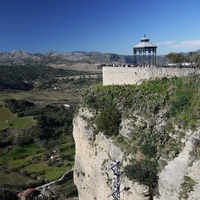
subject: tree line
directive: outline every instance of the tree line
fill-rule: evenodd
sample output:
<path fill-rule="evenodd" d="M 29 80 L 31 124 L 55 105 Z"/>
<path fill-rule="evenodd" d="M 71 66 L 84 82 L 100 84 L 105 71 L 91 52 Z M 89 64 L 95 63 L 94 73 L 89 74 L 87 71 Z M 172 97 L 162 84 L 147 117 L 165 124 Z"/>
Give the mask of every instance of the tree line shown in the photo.
<path fill-rule="evenodd" d="M 184 56 L 183 54 L 179 53 L 170 53 L 165 56 L 170 60 L 170 62 L 174 63 L 178 65 L 180 65 L 185 62 L 194 63 L 195 63 L 195 64 L 198 68 L 200 65 L 200 54 L 196 52 L 190 52 L 189 54 Z"/>
<path fill-rule="evenodd" d="M 47 88 L 58 81 L 57 77 L 61 77 L 72 76 L 81 74 L 85 74 L 87 72 L 79 72 L 75 70 L 68 70 L 53 68 L 48 66 L 38 65 L 33 66 L 29 65 L 23 65 L 19 66 L 0 66 L 1 73 L 0 74 L 0 91 L 7 90 L 11 90 L 28 91 L 34 89 L 34 88 L 39 89 L 43 89 Z"/>

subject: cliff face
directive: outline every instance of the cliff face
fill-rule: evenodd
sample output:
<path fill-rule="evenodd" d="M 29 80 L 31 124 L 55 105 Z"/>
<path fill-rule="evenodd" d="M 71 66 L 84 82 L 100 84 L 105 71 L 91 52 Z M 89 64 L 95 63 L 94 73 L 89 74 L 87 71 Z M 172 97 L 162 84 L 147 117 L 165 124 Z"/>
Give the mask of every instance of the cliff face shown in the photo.
<path fill-rule="evenodd" d="M 111 164 L 113 160 L 118 160 L 122 163 L 122 167 L 126 163 L 123 157 L 123 153 L 120 148 L 114 145 L 111 139 L 106 138 L 103 134 L 94 135 L 94 131 L 91 124 L 92 123 L 87 121 L 92 117 L 92 114 L 86 110 L 80 110 L 78 115 L 74 119 L 74 124 L 73 135 L 75 140 L 76 150 L 74 170 L 74 180 L 79 192 L 79 199 L 82 200 L 89 199 L 87 200 L 98 199 L 100 200 L 105 199 L 109 199 L 108 196 L 112 193 L 110 187 L 110 181 L 112 178 L 112 170 L 110 170 Z M 121 191 L 126 187 L 130 187 L 129 191 L 122 191 L 121 195 L 124 200 L 145 200 L 149 199 L 147 187 L 139 185 L 138 183 L 129 181 L 126 177 L 123 176 L 123 180 L 121 184 Z M 147 197 L 144 196 L 147 195 Z M 109 198 L 112 199 L 112 197 Z"/>
<path fill-rule="evenodd" d="M 199 150 L 199 142 L 200 132 L 199 130 L 192 133 L 188 132 L 188 137 L 186 138 L 187 140 L 184 147 L 178 156 L 171 161 L 167 163 L 165 167 L 161 172 L 159 176 L 159 184 L 160 200 L 165 200 L 168 196 L 172 200 L 182 199 L 195 200 L 199 199 L 200 195 L 200 160 L 196 160 L 194 154 L 196 154 Z"/>
<path fill-rule="evenodd" d="M 74 124 L 73 135 L 75 140 L 76 150 L 74 170 L 74 180 L 79 192 L 79 200 L 92 199 L 112 199 L 112 197 L 107 197 L 112 193 L 110 187 L 110 182 L 112 178 L 112 170 L 109 170 L 113 160 L 119 160 L 121 164 L 121 171 L 127 164 L 132 156 L 130 153 L 128 156 L 123 153 L 123 149 L 120 149 L 111 139 L 100 133 L 96 135 L 94 133 L 94 123 L 92 119 L 93 114 L 86 109 L 80 109 L 78 114 L 74 119 Z M 199 140 L 200 132 L 197 127 L 193 132 L 187 130 L 185 137 L 182 139 L 184 144 L 182 149 L 178 156 L 166 161 L 166 164 L 160 168 L 158 186 L 158 195 L 152 199 L 156 200 L 165 200 L 170 198 L 172 200 L 184 199 L 195 200 L 199 199 L 200 193 L 200 160 L 197 159 L 200 153 L 200 142 Z M 122 175 L 121 190 L 121 200 L 145 200 L 150 199 L 148 192 L 148 187 L 141 185 L 136 182 L 128 180 L 124 175 Z M 128 123 L 124 122 L 121 125 L 120 134 L 124 137 L 128 137 L 130 130 Z M 127 190 L 122 190 L 126 187 L 131 189 Z"/>

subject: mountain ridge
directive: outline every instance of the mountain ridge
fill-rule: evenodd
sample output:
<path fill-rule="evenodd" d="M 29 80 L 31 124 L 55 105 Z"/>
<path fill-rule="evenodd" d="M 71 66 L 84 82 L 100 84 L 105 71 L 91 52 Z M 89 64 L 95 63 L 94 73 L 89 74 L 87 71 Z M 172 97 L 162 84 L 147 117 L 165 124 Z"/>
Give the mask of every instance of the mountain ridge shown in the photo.
<path fill-rule="evenodd" d="M 108 63 L 123 63 L 132 64 L 133 62 L 133 55 L 124 55 L 113 53 L 102 53 L 98 51 L 92 51 L 88 52 L 84 51 L 62 52 L 60 52 L 53 50 L 48 51 L 50 52 L 44 53 L 30 53 L 20 50 L 13 50 L 9 52 L 4 52 L 0 53 L 0 65 L 20 65 L 31 64 L 33 65 L 38 64 L 47 65 L 51 64 L 58 65 L 68 65 L 72 63 L 88 63 L 92 64 L 103 63 L 107 64 Z M 157 64 L 159 65 L 167 62 L 168 60 L 165 55 L 157 55 Z M 181 52 L 182 55 L 188 55 L 189 53 L 190 52 L 186 53 Z M 196 53 L 200 53 L 200 50 L 197 50 Z"/>
<path fill-rule="evenodd" d="M 15 65 L 32 63 L 33 64 L 41 64 L 48 65 L 49 63 L 68 64 L 71 62 L 75 62 L 86 63 L 84 62 L 93 63 L 111 63 L 115 62 L 122 63 L 133 63 L 133 55 L 124 55 L 112 53 L 102 53 L 98 51 L 92 51 L 88 52 L 84 51 L 62 52 L 60 52 L 53 50 L 48 51 L 50 52 L 44 53 L 29 53 L 24 51 L 18 50 L 11 50 L 13 51 L 0 53 L 0 65 Z M 165 56 L 157 56 L 158 60 L 162 59 L 161 60 L 165 59 Z"/>

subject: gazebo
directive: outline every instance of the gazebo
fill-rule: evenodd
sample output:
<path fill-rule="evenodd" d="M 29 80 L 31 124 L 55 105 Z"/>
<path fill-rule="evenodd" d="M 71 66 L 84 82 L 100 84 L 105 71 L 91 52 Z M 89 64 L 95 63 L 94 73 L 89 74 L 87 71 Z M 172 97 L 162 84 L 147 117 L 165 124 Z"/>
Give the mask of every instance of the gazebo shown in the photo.
<path fill-rule="evenodd" d="M 149 66 L 153 65 L 154 67 L 156 64 L 156 52 L 157 46 L 150 43 L 148 37 L 147 39 L 145 34 L 144 36 L 140 41 L 140 43 L 133 47 L 134 60 L 134 64 L 139 64 L 145 66 L 149 65 Z"/>

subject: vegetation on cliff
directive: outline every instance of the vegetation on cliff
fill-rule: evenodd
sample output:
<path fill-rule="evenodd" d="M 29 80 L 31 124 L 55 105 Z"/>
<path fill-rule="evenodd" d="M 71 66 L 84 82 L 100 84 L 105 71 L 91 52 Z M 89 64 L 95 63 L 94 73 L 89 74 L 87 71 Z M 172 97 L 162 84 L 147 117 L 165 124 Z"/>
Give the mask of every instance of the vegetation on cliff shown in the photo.
<path fill-rule="evenodd" d="M 109 86 L 96 85 L 91 88 L 83 93 L 83 104 L 97 111 L 98 112 L 102 112 L 105 108 L 114 107 L 123 114 L 123 117 L 132 118 L 136 111 L 142 116 L 146 119 L 151 119 L 153 115 L 157 114 L 163 109 L 165 119 L 166 118 L 172 120 L 175 118 L 179 121 L 179 125 L 184 127 L 189 126 L 195 125 L 199 118 L 199 106 L 200 104 L 199 99 L 200 77 L 199 75 L 188 77 L 181 77 L 179 78 L 175 77 L 170 79 L 166 78 L 144 82 L 140 85 L 127 85 L 119 86 L 115 85 Z"/>
<path fill-rule="evenodd" d="M 114 107 L 107 107 L 109 108 L 105 108 L 101 113 L 100 112 L 96 119 L 97 128 L 97 132 L 102 132 L 106 135 L 118 135 L 120 123 L 121 123 L 121 113 Z"/>
<path fill-rule="evenodd" d="M 96 85 L 83 93 L 83 99 L 82 104 L 87 107 L 95 111 L 96 125 L 97 127 L 95 133 L 102 132 L 108 136 L 112 137 L 114 142 L 119 146 L 124 153 L 125 157 L 131 154 L 132 158 L 126 168 L 126 176 L 142 184 L 149 186 L 150 191 L 152 194 L 156 191 L 158 180 L 158 173 L 166 163 L 166 161 L 172 159 L 179 154 L 184 145 L 184 138 L 187 130 L 195 130 L 200 119 L 200 75 L 192 75 L 194 76 L 183 77 L 165 78 L 144 82 L 140 85 L 127 85 L 119 86 L 115 85 L 109 86 Z M 128 134 L 128 138 L 120 134 L 120 126 L 114 124 L 127 119 L 131 121 L 131 125 L 129 124 L 130 133 Z M 113 115 L 113 110 L 118 110 L 119 114 L 117 116 Z M 117 128 L 119 132 L 109 130 L 114 126 Z M 198 152 L 194 156 L 199 157 Z M 110 114 L 106 112 L 110 109 Z M 199 140 L 195 142 L 199 144 Z M 200 145 L 196 148 L 199 149 Z"/>

